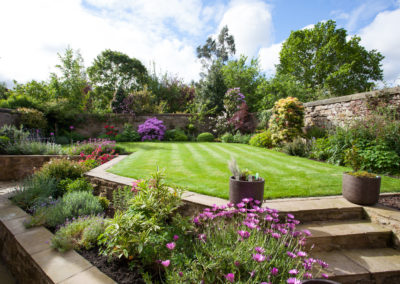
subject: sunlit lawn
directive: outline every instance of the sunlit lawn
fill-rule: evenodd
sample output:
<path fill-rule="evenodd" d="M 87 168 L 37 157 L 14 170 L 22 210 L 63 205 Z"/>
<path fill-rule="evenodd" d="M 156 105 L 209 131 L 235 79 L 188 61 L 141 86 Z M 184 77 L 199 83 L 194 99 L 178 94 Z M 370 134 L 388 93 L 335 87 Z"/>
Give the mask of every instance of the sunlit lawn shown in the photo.
<path fill-rule="evenodd" d="M 108 171 L 119 175 L 138 179 L 147 177 L 158 168 L 165 169 L 166 181 L 170 186 L 183 188 L 191 191 L 224 198 L 228 198 L 229 194 L 228 180 L 231 174 L 226 164 L 231 157 L 235 157 L 240 167 L 247 168 L 265 178 L 265 198 L 294 197 L 333 195 L 341 194 L 341 187 L 342 173 L 350 169 L 303 158 L 289 156 L 282 153 L 266 149 L 240 144 L 212 143 L 169 143 L 165 142 L 161 143 L 143 142 L 145 143 L 119 143 L 133 153 Z M 386 192 L 400 191 L 400 180 L 383 176 L 381 191 Z"/>

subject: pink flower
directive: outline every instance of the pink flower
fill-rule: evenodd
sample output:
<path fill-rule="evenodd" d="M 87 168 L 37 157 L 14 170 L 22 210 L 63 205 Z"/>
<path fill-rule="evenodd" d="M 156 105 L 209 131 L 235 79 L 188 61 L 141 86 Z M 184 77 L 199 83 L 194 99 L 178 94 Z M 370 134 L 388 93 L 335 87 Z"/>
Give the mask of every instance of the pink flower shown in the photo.
<path fill-rule="evenodd" d="M 207 238 L 205 234 L 199 234 L 198 236 L 199 240 L 203 242 L 204 244 L 206 242 Z"/>
<path fill-rule="evenodd" d="M 234 265 L 238 267 L 239 265 L 240 267 L 240 262 L 238 261 L 234 261 Z"/>
<path fill-rule="evenodd" d="M 296 258 L 296 254 L 293 253 L 289 251 L 287 251 L 287 255 L 292 258 Z"/>
<path fill-rule="evenodd" d="M 242 237 L 242 241 L 244 239 L 246 239 L 250 237 L 250 233 L 246 231 L 242 230 L 236 232 Z"/>
<path fill-rule="evenodd" d="M 229 273 L 225 275 L 226 280 L 230 282 L 231 283 L 235 282 L 234 281 L 234 277 L 235 277 L 234 273 Z"/>
<path fill-rule="evenodd" d="M 239 208 L 241 208 L 245 206 L 246 205 L 242 202 L 238 203 L 235 205 Z"/>
<path fill-rule="evenodd" d="M 253 254 L 252 256 L 253 260 L 257 261 L 258 262 L 263 262 L 266 258 L 264 255 L 260 254 L 256 253 L 258 254 Z"/>
<path fill-rule="evenodd" d="M 329 277 L 327 274 L 323 273 L 322 272 L 321 276 L 326 279 L 330 278 Z"/>
<path fill-rule="evenodd" d="M 254 248 L 257 253 L 264 253 L 265 249 L 264 251 L 264 248 L 260 247 L 256 247 Z"/>
<path fill-rule="evenodd" d="M 164 267 L 168 267 L 170 264 L 170 260 L 164 260 L 166 261 L 161 261 L 161 263 Z"/>
<path fill-rule="evenodd" d="M 266 215 L 265 219 L 267 222 L 271 222 L 273 219 L 270 215 Z"/>
<path fill-rule="evenodd" d="M 178 235 L 174 235 L 173 237 L 174 241 L 176 241 L 180 238 L 179 237 Z"/>
<path fill-rule="evenodd" d="M 288 215 L 287 213 L 287 217 L 290 219 L 294 219 L 294 215 L 293 215 L 289 213 Z"/>
<path fill-rule="evenodd" d="M 305 229 L 301 231 L 307 236 L 311 236 L 311 232 L 309 230 Z"/>
<path fill-rule="evenodd" d="M 297 275 L 299 271 L 296 269 L 291 269 L 290 271 L 289 269 L 289 274 L 293 275 Z"/>
<path fill-rule="evenodd" d="M 166 246 L 169 250 L 173 250 L 176 246 L 175 242 L 170 242 L 172 243 L 167 243 Z"/>
<path fill-rule="evenodd" d="M 306 257 L 307 255 L 307 253 L 302 251 L 299 251 L 297 254 L 297 256 L 302 257 Z"/>
<path fill-rule="evenodd" d="M 287 283 L 290 284 L 301 284 L 301 281 L 299 279 L 295 278 L 289 278 L 288 280 L 287 278 Z"/>
<path fill-rule="evenodd" d="M 312 274 L 308 272 L 307 272 L 303 274 L 303 278 L 306 279 L 311 279 L 312 278 Z"/>
<path fill-rule="evenodd" d="M 179 272 L 178 275 L 181 277 L 183 277 L 183 272 Z"/>
<path fill-rule="evenodd" d="M 271 274 L 274 276 L 276 276 L 278 273 L 279 272 L 277 268 L 275 267 L 274 266 L 271 270 Z"/>

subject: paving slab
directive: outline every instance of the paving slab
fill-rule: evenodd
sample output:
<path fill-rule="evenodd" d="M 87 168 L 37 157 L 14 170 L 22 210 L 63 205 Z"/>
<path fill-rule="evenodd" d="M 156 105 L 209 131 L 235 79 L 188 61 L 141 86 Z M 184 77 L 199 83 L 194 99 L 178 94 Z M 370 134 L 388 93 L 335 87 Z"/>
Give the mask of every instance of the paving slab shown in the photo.
<path fill-rule="evenodd" d="M 358 264 L 362 266 L 371 273 L 398 271 L 400 275 L 400 251 L 390 248 L 383 248 L 381 249 L 371 249 L 349 250 L 344 250 L 343 254 Z"/>
<path fill-rule="evenodd" d="M 101 272 L 96 267 L 92 267 L 71 277 L 63 281 L 59 282 L 61 284 L 76 284 L 80 283 L 89 284 L 96 284 L 100 283 L 105 284 L 112 284 L 116 283 L 116 282 Z"/>
<path fill-rule="evenodd" d="M 32 255 L 32 257 L 45 273 L 56 283 L 60 282 L 69 278 L 92 267 L 89 261 L 83 258 L 77 253 L 74 251 L 69 251 L 63 254 L 56 251 L 52 249 L 48 249 Z"/>
<path fill-rule="evenodd" d="M 3 225 L 14 235 L 15 235 L 22 233 L 30 231 L 28 230 L 33 230 L 34 228 L 27 229 L 25 226 L 25 223 L 32 218 L 28 216 L 24 216 L 26 217 L 14 218 L 16 219 L 7 220 L 3 221 Z"/>
<path fill-rule="evenodd" d="M 26 251 L 31 255 L 50 248 L 50 242 L 53 235 L 52 233 L 43 227 L 39 227 L 35 228 L 31 228 L 33 229 L 16 235 L 15 236 L 16 239 L 25 250 Z"/>
<path fill-rule="evenodd" d="M 0 208 L 0 220 L 4 221 L 5 220 L 9 220 L 17 218 L 26 217 L 27 215 L 27 213 L 18 207 L 11 205 L 10 206 L 6 206 L 2 208 Z"/>

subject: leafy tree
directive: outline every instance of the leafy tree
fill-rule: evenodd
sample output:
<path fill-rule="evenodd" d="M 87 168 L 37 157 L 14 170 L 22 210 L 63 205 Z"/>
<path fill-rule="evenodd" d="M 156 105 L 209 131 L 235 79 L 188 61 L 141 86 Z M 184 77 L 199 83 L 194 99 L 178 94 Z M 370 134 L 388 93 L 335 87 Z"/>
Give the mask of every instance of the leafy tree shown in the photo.
<path fill-rule="evenodd" d="M 227 62 L 227 64 L 222 67 L 222 71 L 224 78 L 225 85 L 229 88 L 239 87 L 241 91 L 245 96 L 245 99 L 250 111 L 253 112 L 257 111 L 260 107 L 259 103 L 262 98 L 261 93 L 257 92 L 257 88 L 261 83 L 265 81 L 265 78 L 261 72 L 257 58 L 251 60 L 247 66 L 246 62 L 248 57 L 241 55 L 238 60 L 232 60 Z"/>
<path fill-rule="evenodd" d="M 311 88 L 313 92 L 323 91 L 332 96 L 344 95 L 367 90 L 374 85 L 373 81 L 382 80 L 383 74 L 381 66 L 381 62 L 384 58 L 380 53 L 375 50 L 368 51 L 360 45 L 360 37 L 354 36 L 348 41 L 346 29 L 337 29 L 335 21 L 330 20 L 326 22 L 319 22 L 312 29 L 308 29 L 293 31 L 289 37 L 283 44 L 280 54 L 280 62 L 277 67 L 277 75 L 292 75 L 296 80 L 307 88 Z"/>
<path fill-rule="evenodd" d="M 7 87 L 6 88 L 6 83 L 4 82 L 0 82 L 0 99 L 7 99 L 9 94 L 9 91 Z"/>
<path fill-rule="evenodd" d="M 123 111 L 123 102 L 126 97 L 124 89 L 121 87 L 117 87 L 119 88 L 115 91 L 113 99 L 111 102 L 111 108 L 114 114 L 115 113 L 122 113 Z"/>
<path fill-rule="evenodd" d="M 38 103 L 45 103 L 53 99 L 52 96 L 51 92 L 50 92 L 48 83 L 43 81 L 42 82 L 38 82 L 38 81 L 33 80 L 24 84 L 20 84 L 15 81 L 15 85 L 12 91 L 11 90 L 12 95 L 24 95 L 28 97 L 34 101 Z"/>
<path fill-rule="evenodd" d="M 94 87 L 94 95 L 96 99 L 102 101 L 99 107 L 103 108 L 109 105 L 115 91 L 121 86 L 126 92 L 129 92 L 141 89 L 148 79 L 147 70 L 138 59 L 132 58 L 125 54 L 120 52 L 109 50 L 104 51 L 96 57 L 92 65 L 87 70 L 90 80 Z"/>

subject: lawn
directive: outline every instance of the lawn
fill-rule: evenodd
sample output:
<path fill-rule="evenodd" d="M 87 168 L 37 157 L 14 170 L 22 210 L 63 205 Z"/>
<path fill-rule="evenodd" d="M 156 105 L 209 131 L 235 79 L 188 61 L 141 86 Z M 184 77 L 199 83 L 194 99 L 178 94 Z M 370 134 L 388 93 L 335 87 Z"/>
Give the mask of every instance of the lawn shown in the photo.
<path fill-rule="evenodd" d="M 332 195 L 341 194 L 341 187 L 342 173 L 350 169 L 298 157 L 293 157 L 276 151 L 240 144 L 214 143 L 170 143 L 166 142 L 160 143 L 146 142 L 144 143 L 119 143 L 129 151 L 134 153 L 110 169 L 109 172 L 123 176 L 137 179 L 146 178 L 158 167 L 165 170 L 167 183 L 173 187 L 179 187 L 187 190 L 228 199 L 229 193 L 229 183 L 230 172 L 226 164 L 231 157 L 235 157 L 241 168 L 247 168 L 265 179 L 264 198 L 297 197 Z M 393 192 L 400 191 L 400 179 L 383 177 L 382 181 L 381 192 Z"/>

